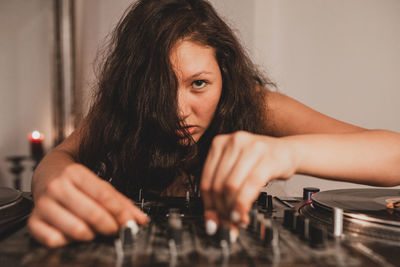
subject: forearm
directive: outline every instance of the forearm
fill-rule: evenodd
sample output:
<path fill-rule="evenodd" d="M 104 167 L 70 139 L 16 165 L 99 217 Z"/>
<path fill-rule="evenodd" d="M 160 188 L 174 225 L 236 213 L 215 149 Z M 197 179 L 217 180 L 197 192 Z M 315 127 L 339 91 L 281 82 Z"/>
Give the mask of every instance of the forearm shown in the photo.
<path fill-rule="evenodd" d="M 400 184 L 400 134 L 392 132 L 380 130 L 367 130 L 354 133 L 342 134 L 315 134 L 290 136 L 283 138 L 292 147 L 296 169 L 295 173 L 305 174 L 325 178 L 381 186 L 392 186 Z"/>

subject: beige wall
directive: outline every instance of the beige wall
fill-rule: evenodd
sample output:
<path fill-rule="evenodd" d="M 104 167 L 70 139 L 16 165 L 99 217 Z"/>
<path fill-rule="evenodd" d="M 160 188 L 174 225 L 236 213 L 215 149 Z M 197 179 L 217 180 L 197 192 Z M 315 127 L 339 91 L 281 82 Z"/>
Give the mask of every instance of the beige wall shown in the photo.
<path fill-rule="evenodd" d="M 215 7 L 237 32 L 253 58 L 271 77 L 278 85 L 280 91 L 330 116 L 368 128 L 383 128 L 400 132 L 399 102 L 400 92 L 400 43 L 400 0 L 333 0 L 327 1 L 305 0 L 211 0 Z M 49 33 L 52 29 L 51 10 L 51 0 L 29 0 L 0 1 L 0 27 L 1 31 L 0 72 L 1 100 L 0 156 L 27 151 L 25 134 L 35 127 L 39 127 L 46 134 L 51 135 L 50 122 L 51 116 L 49 89 L 51 85 L 51 41 Z M 77 0 L 78 85 L 84 92 L 85 109 L 90 101 L 90 89 L 94 84 L 93 63 L 97 50 L 130 2 L 129 0 Z M 299 195 L 303 186 L 318 186 L 322 189 L 355 187 L 346 183 L 327 182 L 316 178 L 297 176 L 287 182 L 277 182 L 269 189 L 278 194 Z M 0 178 L 3 183 L 10 183 L 5 164 L 0 162 Z"/>
<path fill-rule="evenodd" d="M 118 22 L 125 10 L 133 1 L 127 0 L 117 0 L 113 1 L 105 0 L 76 0 L 76 35 L 77 47 L 76 51 L 77 55 L 77 84 L 78 90 L 83 92 L 83 99 L 82 101 L 84 113 L 88 110 L 93 89 L 95 85 L 95 75 L 94 70 L 98 51 L 102 49 L 106 43 L 107 37 Z"/>
<path fill-rule="evenodd" d="M 399 105 L 400 91 L 400 1 L 394 0 L 383 1 L 375 0 L 343 0 L 327 1 L 305 0 L 300 1 L 280 0 L 257 0 L 255 12 L 255 31 L 254 52 L 257 62 L 269 70 L 273 78 L 279 84 L 279 90 L 321 112 L 347 122 L 371 129 L 378 128 L 400 131 L 400 109 Z M 302 176 L 296 176 L 286 183 L 281 184 L 284 190 L 290 194 L 299 194 L 303 186 L 318 186 L 322 189 L 356 187 L 352 184 L 332 182 Z"/>
<path fill-rule="evenodd" d="M 52 41 L 53 21 L 51 8 L 52 0 L 14 0 L 12 1 L 0 1 L 0 186 L 11 186 L 13 177 L 9 174 L 8 170 L 11 165 L 5 161 L 5 157 L 15 155 L 29 155 L 28 134 L 35 129 L 39 130 L 45 135 L 46 149 L 50 146 L 50 138 L 52 134 L 51 123 L 51 92 L 52 82 L 51 78 L 52 72 L 52 51 L 53 45 Z M 32 172 L 32 162 L 24 162 L 26 169 L 23 176 L 22 189 L 30 190 L 30 179 Z"/>

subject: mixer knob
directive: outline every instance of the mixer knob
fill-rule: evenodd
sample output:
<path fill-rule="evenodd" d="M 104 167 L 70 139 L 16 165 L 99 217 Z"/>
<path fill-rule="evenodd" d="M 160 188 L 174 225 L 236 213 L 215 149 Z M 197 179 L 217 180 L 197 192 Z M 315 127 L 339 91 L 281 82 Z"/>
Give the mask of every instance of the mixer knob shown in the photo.
<path fill-rule="evenodd" d="M 285 209 L 284 211 L 283 226 L 289 229 L 292 229 L 294 224 L 294 215 L 296 212 L 296 210 L 292 209 Z"/>
<path fill-rule="evenodd" d="M 139 191 L 139 194 L 138 201 L 141 202 L 143 197 L 143 190 L 142 187 Z"/>
<path fill-rule="evenodd" d="M 177 228 L 172 228 L 168 231 L 170 231 L 169 235 L 170 237 L 170 239 L 174 240 L 176 245 L 180 245 L 182 242 L 182 232 L 183 232 L 181 228 L 175 229 Z"/>
<path fill-rule="evenodd" d="M 130 229 L 126 227 L 120 230 L 120 234 L 119 235 L 121 240 L 122 246 L 122 248 L 127 249 L 132 248 L 134 243 L 133 235 L 132 234 L 131 229 Z"/>
<path fill-rule="evenodd" d="M 258 206 L 263 207 L 261 208 L 265 208 L 267 204 L 267 193 L 265 192 L 261 192 L 259 196 L 258 197 L 257 202 Z"/>
<path fill-rule="evenodd" d="M 190 201 L 190 192 L 188 191 L 186 191 L 186 198 L 185 199 L 186 203 L 189 203 Z"/>
<path fill-rule="evenodd" d="M 270 218 L 264 220 L 264 242 L 265 246 L 270 247 L 275 247 L 278 245 L 279 241 L 279 233 L 277 227 L 275 226 Z"/>
<path fill-rule="evenodd" d="M 257 218 L 259 213 L 258 212 L 257 206 L 254 206 L 254 204 L 250 212 L 250 225 L 249 223 L 250 228 L 249 229 L 254 232 L 257 232 L 258 224 L 258 220 Z"/>
<path fill-rule="evenodd" d="M 303 188 L 303 200 L 310 201 L 311 201 L 311 195 L 320 191 L 320 189 L 319 188 L 311 187 L 307 187 Z"/>
<path fill-rule="evenodd" d="M 300 237 L 303 231 L 304 233 L 304 217 L 301 215 L 300 215 L 296 217 L 296 233 L 300 235 Z"/>
<path fill-rule="evenodd" d="M 261 239 L 262 239 L 264 235 L 263 230 L 264 232 L 264 214 L 260 213 L 257 214 L 257 219 L 256 232 L 255 232 L 260 238 Z"/>
<path fill-rule="evenodd" d="M 141 202 L 141 206 L 140 207 L 143 212 L 144 208 L 144 198 L 142 198 Z"/>
<path fill-rule="evenodd" d="M 268 195 L 267 198 L 267 203 L 266 207 L 267 211 L 271 211 L 269 212 L 273 211 L 273 200 L 272 195 Z"/>
<path fill-rule="evenodd" d="M 174 240 L 176 245 L 180 245 L 182 242 L 182 232 L 183 234 L 182 225 L 182 219 L 181 221 L 179 210 L 175 209 L 170 209 L 168 221 L 169 223 L 168 235 L 169 239 L 170 239 Z"/>
<path fill-rule="evenodd" d="M 300 215 L 296 210 L 293 214 L 293 218 L 292 227 L 289 229 L 294 233 L 298 232 L 297 231 L 297 224 L 298 218 Z"/>
<path fill-rule="evenodd" d="M 139 230 L 139 228 L 135 221 L 128 221 L 125 226 L 120 229 L 119 233 L 119 237 L 121 241 L 122 248 L 124 249 L 128 249 L 132 248 L 134 243 L 134 239 L 137 234 Z"/>
<path fill-rule="evenodd" d="M 220 241 L 224 241 L 228 244 L 230 243 L 231 237 L 230 231 L 231 231 L 230 227 L 226 225 L 223 225 L 223 226 L 219 228 L 219 235 Z"/>
<path fill-rule="evenodd" d="M 311 223 L 309 227 L 309 238 L 311 247 L 316 248 L 325 248 L 326 244 L 326 240 L 327 236 L 326 230 L 322 225 L 318 225 L 313 223 Z"/>
<path fill-rule="evenodd" d="M 302 215 L 300 215 L 297 217 L 296 228 L 296 233 L 298 233 L 301 239 L 306 240 L 310 239 L 309 238 L 309 226 L 310 220 Z"/>

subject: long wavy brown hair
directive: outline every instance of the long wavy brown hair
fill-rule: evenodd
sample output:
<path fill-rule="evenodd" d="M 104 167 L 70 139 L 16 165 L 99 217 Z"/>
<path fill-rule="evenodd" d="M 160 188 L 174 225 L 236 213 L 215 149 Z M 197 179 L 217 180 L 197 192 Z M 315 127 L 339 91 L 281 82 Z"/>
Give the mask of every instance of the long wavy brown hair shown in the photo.
<path fill-rule="evenodd" d="M 265 90 L 259 88 L 273 85 L 253 64 L 231 29 L 218 15 L 212 6 L 206 0 L 140 0 L 130 6 L 112 34 L 109 45 L 100 69 L 97 91 L 82 132 L 82 141 L 79 152 L 79 161 L 112 183 L 118 190 L 129 196 L 135 196 L 140 188 L 152 192 L 160 192 L 170 185 L 176 177 L 184 172 L 194 175 L 198 183 L 202 167 L 212 140 L 217 135 L 242 130 L 265 135 Z M 170 61 L 170 53 L 173 46 L 181 39 L 188 40 L 212 47 L 215 51 L 216 59 L 220 67 L 223 81 L 222 93 L 213 119 L 209 127 L 197 143 L 185 146 L 175 131 L 181 127 L 182 123 L 178 115 L 177 100 L 177 79 Z"/>

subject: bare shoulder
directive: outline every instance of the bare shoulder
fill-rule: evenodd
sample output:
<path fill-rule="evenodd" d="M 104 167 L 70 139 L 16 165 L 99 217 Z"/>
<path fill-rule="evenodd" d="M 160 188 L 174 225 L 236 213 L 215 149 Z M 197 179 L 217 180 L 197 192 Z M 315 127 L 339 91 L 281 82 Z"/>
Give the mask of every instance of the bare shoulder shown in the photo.
<path fill-rule="evenodd" d="M 267 117 L 267 128 L 271 136 L 284 136 L 301 134 L 324 133 L 347 133 L 365 130 L 363 128 L 347 123 L 338 120 L 323 114 L 307 106 L 296 100 L 278 92 L 268 91 L 266 95 Z"/>
<path fill-rule="evenodd" d="M 54 149 L 57 151 L 61 151 L 65 152 L 69 154 L 75 158 L 77 156 L 80 144 L 81 144 L 83 133 L 86 129 L 85 127 L 86 125 L 86 121 L 84 118 L 72 133 L 62 142 Z"/>

